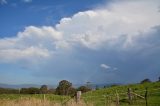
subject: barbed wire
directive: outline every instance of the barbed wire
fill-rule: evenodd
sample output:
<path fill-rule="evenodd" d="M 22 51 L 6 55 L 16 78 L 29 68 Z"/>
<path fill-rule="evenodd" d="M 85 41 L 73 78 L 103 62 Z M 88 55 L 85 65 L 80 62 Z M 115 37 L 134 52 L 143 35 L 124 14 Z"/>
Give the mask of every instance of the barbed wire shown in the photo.
<path fill-rule="evenodd" d="M 100 95 L 94 96 L 96 95 L 92 96 L 84 96 L 81 98 L 88 98 L 97 97 L 101 97 L 105 98 L 108 97 L 112 97 L 116 95 L 114 94 L 108 94 L 106 95 Z M 122 92 L 117 94 L 120 96 L 123 95 L 127 95 L 129 93 L 127 92 Z M 146 90 L 140 90 L 138 91 L 133 91 L 130 93 L 134 92 L 135 93 L 146 92 Z M 158 89 L 148 89 L 148 92 L 153 91 L 160 90 L 160 88 L 156 88 Z M 152 94 L 154 93 L 150 93 L 148 94 Z"/>

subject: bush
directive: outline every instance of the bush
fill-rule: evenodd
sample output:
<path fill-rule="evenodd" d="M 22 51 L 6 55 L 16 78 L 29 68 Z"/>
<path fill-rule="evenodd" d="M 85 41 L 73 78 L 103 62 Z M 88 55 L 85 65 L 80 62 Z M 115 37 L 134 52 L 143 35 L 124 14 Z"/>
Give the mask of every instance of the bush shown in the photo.
<path fill-rule="evenodd" d="M 150 83 L 152 81 L 149 79 L 145 79 L 140 82 L 141 84 L 146 83 Z"/>
<path fill-rule="evenodd" d="M 29 88 L 21 88 L 20 93 L 23 94 L 39 94 L 40 92 L 39 88 L 36 88 L 33 87 Z"/>
<path fill-rule="evenodd" d="M 0 94 L 18 94 L 19 92 L 19 90 L 10 88 L 0 88 Z"/>
<path fill-rule="evenodd" d="M 83 93 L 90 91 L 91 91 L 91 89 L 85 86 L 80 86 L 77 90 L 82 92 Z"/>
<path fill-rule="evenodd" d="M 56 94 L 61 95 L 73 95 L 74 92 L 75 94 L 75 90 L 72 86 L 72 82 L 71 84 L 70 82 L 66 80 L 62 80 L 61 82 L 60 80 L 58 87 L 56 89 Z"/>
<path fill-rule="evenodd" d="M 53 89 L 50 89 L 46 92 L 49 94 L 54 94 L 55 93 L 55 89 L 51 88 Z"/>
<path fill-rule="evenodd" d="M 40 93 L 42 94 L 46 94 L 48 90 L 48 89 L 47 85 L 42 85 L 40 89 Z"/>

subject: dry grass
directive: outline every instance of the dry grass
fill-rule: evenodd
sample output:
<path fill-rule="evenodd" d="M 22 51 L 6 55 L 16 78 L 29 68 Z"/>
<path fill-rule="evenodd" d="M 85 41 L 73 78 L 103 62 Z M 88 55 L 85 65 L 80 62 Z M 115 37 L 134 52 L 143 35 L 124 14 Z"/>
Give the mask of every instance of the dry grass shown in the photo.
<path fill-rule="evenodd" d="M 53 101 L 43 100 L 33 98 L 31 99 L 26 98 L 26 99 L 11 100 L 5 100 L 7 99 L 1 100 L 0 101 L 0 106 L 62 106 L 62 105 L 61 103 L 57 103 Z M 94 106 L 91 104 L 86 104 L 82 101 L 78 103 L 77 103 L 73 100 L 71 100 L 65 104 L 64 103 L 63 106 L 65 105 L 66 106 Z"/>
<path fill-rule="evenodd" d="M 0 105 L 3 106 L 61 106 L 59 104 L 52 102 L 48 101 L 44 101 L 39 99 L 31 98 L 33 99 L 26 99 L 12 100 L 0 100 Z"/>

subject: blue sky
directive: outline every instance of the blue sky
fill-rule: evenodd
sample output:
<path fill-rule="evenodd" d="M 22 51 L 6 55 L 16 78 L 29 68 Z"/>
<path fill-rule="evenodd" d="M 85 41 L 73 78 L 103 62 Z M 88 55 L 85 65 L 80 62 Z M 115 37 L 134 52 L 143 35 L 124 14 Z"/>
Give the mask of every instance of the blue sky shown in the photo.
<path fill-rule="evenodd" d="M 160 35 L 160 0 L 129 0 L 131 1 L 123 0 L 120 1 L 116 0 L 78 0 L 68 0 L 66 3 L 66 0 L 0 0 L 0 76 L 0 83 L 15 84 L 56 84 L 61 80 L 65 79 L 70 81 L 74 84 L 83 84 L 89 81 L 93 83 L 134 83 L 139 82 L 145 78 L 149 78 L 153 81 L 156 81 L 160 75 Z"/>
<path fill-rule="evenodd" d="M 18 31 L 24 30 L 24 27 L 32 25 L 38 26 L 49 25 L 54 25 L 58 23 L 61 18 L 66 17 L 72 16 L 74 14 L 80 11 L 83 11 L 94 8 L 95 7 L 104 3 L 106 3 L 106 0 L 92 0 L 88 1 L 84 0 L 77 1 L 73 0 L 66 1 L 66 0 L 28 0 L 4 0 L 6 3 L 6 4 L 1 2 L 4 1 L 2 0 L 1 0 L 0 13 L 1 18 L 0 19 L 0 24 L 1 22 L 0 29 L 0 37 L 13 36 L 15 36 L 16 35 Z M 9 27 L 10 31 L 7 30 Z"/>

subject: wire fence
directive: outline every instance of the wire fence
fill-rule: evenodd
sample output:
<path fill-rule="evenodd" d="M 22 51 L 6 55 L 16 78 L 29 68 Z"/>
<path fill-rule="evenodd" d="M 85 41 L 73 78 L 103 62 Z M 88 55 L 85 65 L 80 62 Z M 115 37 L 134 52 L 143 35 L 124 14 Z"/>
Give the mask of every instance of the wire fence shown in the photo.
<path fill-rule="evenodd" d="M 39 98 L 43 101 L 41 102 L 48 100 L 57 101 L 63 106 L 72 106 L 70 105 L 66 105 L 68 104 L 72 101 L 78 104 L 80 102 L 84 104 L 80 106 L 160 106 L 160 88 L 154 89 L 140 89 L 128 88 L 123 91 L 121 90 L 115 89 L 111 92 L 106 90 L 105 88 L 104 92 L 96 92 L 98 91 L 92 92 L 93 91 L 86 93 L 88 94 L 82 94 L 82 96 L 81 97 L 77 97 L 77 95 L 71 96 L 73 97 L 65 96 L 59 96 L 43 95 L 33 95 L 34 97 Z M 27 95 L 23 96 L 24 95 L 20 95 L 22 99 L 27 98 Z M 33 98 L 31 97 L 33 96 L 28 96 L 29 99 Z M 9 98 L 12 98 L 16 95 L 12 95 L 14 96 Z M 73 105 L 75 106 L 79 106 L 80 105 Z M 159 84 L 158 87 L 160 87 Z M 17 96 L 19 97 L 18 94 Z M 7 94 L 6 96 L 8 96 Z M 12 96 L 11 94 L 10 96 Z M 91 104 L 93 105 L 90 105 Z"/>
<path fill-rule="evenodd" d="M 118 93 L 115 89 L 115 93 L 110 94 L 96 95 L 86 96 L 82 96 L 82 99 L 86 104 L 91 103 L 95 106 L 125 106 L 123 105 L 128 106 L 130 105 L 135 106 L 160 106 L 160 88 L 154 89 L 149 89 L 148 91 L 147 87 L 145 90 L 133 90 L 130 88 L 128 88 L 128 91 L 124 92 L 122 92 Z"/>

